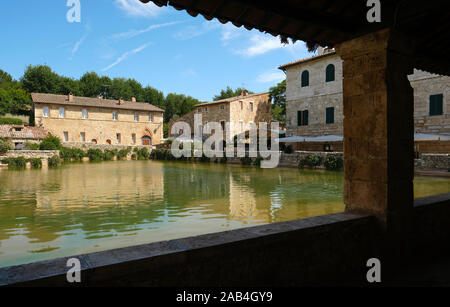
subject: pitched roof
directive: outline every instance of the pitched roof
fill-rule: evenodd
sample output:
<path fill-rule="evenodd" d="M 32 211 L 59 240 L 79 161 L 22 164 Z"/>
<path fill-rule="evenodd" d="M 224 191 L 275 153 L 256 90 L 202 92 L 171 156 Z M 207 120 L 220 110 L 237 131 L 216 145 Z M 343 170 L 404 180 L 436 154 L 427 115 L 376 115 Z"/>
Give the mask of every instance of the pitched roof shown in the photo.
<path fill-rule="evenodd" d="M 34 103 L 42 103 L 79 106 L 94 107 L 107 108 L 120 109 L 142 111 L 164 112 L 165 111 L 153 105 L 148 103 L 136 102 L 125 101 L 120 104 L 118 100 L 103 99 L 97 98 L 92 98 L 73 96 L 73 101 L 69 101 L 68 95 L 56 95 L 52 94 L 32 93 L 32 99 Z"/>
<path fill-rule="evenodd" d="M 309 62 L 323 58 L 334 55 L 336 55 L 336 52 L 334 51 L 331 52 L 319 55 L 311 56 L 313 57 L 306 58 L 292 62 L 285 64 L 280 66 L 279 69 L 284 70 L 289 67 Z"/>
<path fill-rule="evenodd" d="M 266 92 L 262 93 L 252 94 L 245 96 L 237 96 L 229 98 L 223 99 L 216 101 L 199 104 L 198 104 L 193 107 L 199 107 L 213 105 L 217 104 L 228 103 L 241 100 L 255 97 L 269 94 L 269 92 Z"/>
<path fill-rule="evenodd" d="M 27 139 L 33 139 L 38 140 L 43 139 L 47 136 L 48 132 L 44 128 L 40 127 L 29 127 L 18 125 L 0 125 L 0 137 L 6 138 Z M 21 129 L 20 131 L 16 131 L 16 129 Z"/>

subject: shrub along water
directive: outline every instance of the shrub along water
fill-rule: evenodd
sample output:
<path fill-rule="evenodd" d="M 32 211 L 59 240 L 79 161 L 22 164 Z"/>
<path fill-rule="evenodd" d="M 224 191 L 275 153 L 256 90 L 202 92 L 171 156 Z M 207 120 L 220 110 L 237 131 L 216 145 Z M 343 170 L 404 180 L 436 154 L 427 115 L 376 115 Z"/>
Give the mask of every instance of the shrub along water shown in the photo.
<path fill-rule="evenodd" d="M 4 164 L 8 164 L 8 167 L 11 168 L 21 169 L 26 167 L 27 160 L 23 157 L 18 157 L 16 158 L 7 158 L 2 161 Z"/>
<path fill-rule="evenodd" d="M 328 155 L 324 160 L 324 165 L 327 170 L 332 170 L 334 171 L 341 170 L 343 166 L 343 158 L 340 156 L 332 155 Z"/>
<path fill-rule="evenodd" d="M 300 160 L 299 164 L 299 168 L 303 168 L 306 166 L 310 168 L 315 168 L 321 165 L 322 161 L 321 157 L 319 155 L 313 154 L 309 154 L 311 155 L 308 155 L 304 158 Z"/>
<path fill-rule="evenodd" d="M 12 145 L 7 139 L 1 138 L 0 139 L 0 155 L 2 155 L 6 154 L 7 151 L 12 149 Z"/>
<path fill-rule="evenodd" d="M 37 169 L 42 168 L 42 160 L 39 158 L 32 158 L 28 160 L 30 162 L 31 166 L 31 168 L 33 168 Z"/>
<path fill-rule="evenodd" d="M 59 167 L 61 164 L 61 158 L 60 160 L 59 156 L 56 155 L 48 159 L 48 166 L 51 167 Z"/>
<path fill-rule="evenodd" d="M 61 150 L 62 148 L 61 140 L 57 137 L 50 134 L 44 138 L 40 144 L 39 149 L 42 150 Z"/>

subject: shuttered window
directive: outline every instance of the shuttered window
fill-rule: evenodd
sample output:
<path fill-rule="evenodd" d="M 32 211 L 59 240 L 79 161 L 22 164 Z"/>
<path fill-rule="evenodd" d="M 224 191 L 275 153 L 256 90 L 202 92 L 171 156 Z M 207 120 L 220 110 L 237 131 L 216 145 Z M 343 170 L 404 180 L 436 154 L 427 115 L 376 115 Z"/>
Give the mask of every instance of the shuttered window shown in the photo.
<path fill-rule="evenodd" d="M 333 64 L 329 64 L 326 68 L 326 82 L 330 82 L 335 81 L 335 66 Z"/>
<path fill-rule="evenodd" d="M 330 108 L 326 108 L 326 124 L 333 124 L 334 122 L 334 107 L 328 107 Z"/>
<path fill-rule="evenodd" d="M 308 126 L 309 114 L 308 110 L 304 110 L 306 111 L 298 111 L 297 118 L 298 122 L 298 126 Z"/>
<path fill-rule="evenodd" d="M 437 95 L 431 95 L 430 98 L 430 116 L 441 115 L 443 115 L 443 94 L 439 94 Z"/>
<path fill-rule="evenodd" d="M 309 71 L 306 70 L 302 72 L 301 77 L 301 86 L 304 87 L 310 86 L 309 85 Z"/>

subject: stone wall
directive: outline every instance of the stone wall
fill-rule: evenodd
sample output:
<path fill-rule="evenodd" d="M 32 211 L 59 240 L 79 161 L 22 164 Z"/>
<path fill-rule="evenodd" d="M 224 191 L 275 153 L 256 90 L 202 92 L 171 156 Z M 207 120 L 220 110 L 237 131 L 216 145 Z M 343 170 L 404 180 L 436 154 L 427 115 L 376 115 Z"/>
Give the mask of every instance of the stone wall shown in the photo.
<path fill-rule="evenodd" d="M 43 159 L 47 159 L 52 157 L 56 155 L 59 156 L 59 152 L 58 150 L 54 151 L 50 151 L 32 150 L 20 150 L 16 151 L 8 151 L 6 155 L 7 156 L 0 156 L 0 160 L 2 160 L 5 158 L 14 158 L 23 157 L 26 159 L 38 158 Z"/>
<path fill-rule="evenodd" d="M 450 170 L 450 154 L 423 154 L 422 156 L 421 154 L 421 159 L 416 159 L 415 161 L 415 165 L 416 169 L 429 169 L 446 170 Z"/>
<path fill-rule="evenodd" d="M 130 148 L 134 149 L 135 148 L 146 148 L 151 152 L 153 148 L 153 146 L 140 146 L 142 145 L 137 146 L 117 145 L 100 144 L 90 143 L 80 143 L 76 142 L 72 143 L 72 142 L 62 144 L 66 147 L 73 148 L 78 148 L 83 150 L 86 151 L 90 149 L 99 149 L 103 151 L 106 150 L 120 150 Z"/>
<path fill-rule="evenodd" d="M 163 136 L 163 113 L 159 112 L 109 109 L 105 107 L 100 108 L 79 106 L 46 104 L 50 109 L 50 117 L 43 117 L 43 104 L 35 104 L 35 120 L 37 126 L 42 126 L 47 130 L 64 141 L 64 132 L 68 132 L 68 142 L 81 142 L 81 133 L 85 133 L 85 142 L 91 142 L 95 139 L 97 144 L 107 144 L 108 139 L 113 144 L 120 145 L 117 141 L 117 134 L 121 134 L 121 139 L 120 144 L 129 146 L 142 144 L 141 138 L 145 136 L 151 136 L 153 145 L 159 144 Z M 59 108 L 64 106 L 65 112 L 65 118 L 59 118 Z M 88 119 L 82 119 L 82 109 L 88 110 Z M 118 120 L 113 120 L 113 111 L 118 113 Z M 134 119 L 134 115 L 137 112 L 139 116 L 137 123 Z M 132 137 L 134 133 L 137 142 L 133 144 Z M 153 114 L 153 121 L 150 122 L 149 114 Z"/>
<path fill-rule="evenodd" d="M 287 91 L 286 96 L 287 102 L 286 111 L 287 136 L 301 135 L 301 136 L 342 135 L 343 129 L 342 60 L 337 54 L 331 55 L 308 61 L 287 67 L 286 71 L 287 79 Z M 414 91 L 414 118 L 415 132 L 431 134 L 450 134 L 450 77 L 431 74 L 415 69 L 413 74 L 409 75 L 408 79 Z M 439 94 L 444 94 L 443 115 L 429 116 L 430 95 Z M 309 126 L 298 126 L 297 117 L 297 111 L 309 110 Z M 336 69 L 335 82 L 325 82 L 325 69 L 328 64 L 334 64 Z M 335 107 L 335 124 L 326 124 L 326 107 Z M 308 70 L 310 75 L 310 85 L 306 87 L 301 87 L 301 74 L 304 70 Z"/>
<path fill-rule="evenodd" d="M 263 93 L 246 96 L 235 97 L 221 103 L 217 102 L 213 102 L 208 104 L 202 104 L 195 107 L 195 110 L 174 121 L 169 122 L 169 134 L 171 137 L 179 135 L 171 133 L 172 127 L 176 122 L 185 122 L 190 126 L 191 132 L 191 137 L 195 134 L 194 120 L 195 114 L 201 114 L 203 127 L 209 122 L 215 122 L 219 123 L 223 122 L 227 123 L 231 123 L 235 126 L 231 126 L 233 137 L 240 132 L 240 121 L 242 123 L 244 131 L 249 130 L 249 123 L 252 122 L 258 125 L 260 122 L 271 123 L 271 105 L 269 97 L 269 93 Z M 251 110 L 251 104 L 253 104 L 253 110 Z"/>

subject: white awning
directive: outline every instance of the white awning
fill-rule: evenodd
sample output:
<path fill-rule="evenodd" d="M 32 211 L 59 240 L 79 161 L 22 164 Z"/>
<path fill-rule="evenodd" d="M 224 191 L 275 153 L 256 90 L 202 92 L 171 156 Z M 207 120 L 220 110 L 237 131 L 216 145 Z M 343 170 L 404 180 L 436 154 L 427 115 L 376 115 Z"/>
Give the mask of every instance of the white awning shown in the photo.
<path fill-rule="evenodd" d="M 418 133 L 414 134 L 414 140 L 417 141 L 435 140 L 438 141 L 450 141 L 450 135 L 431 134 L 425 134 Z"/>
<path fill-rule="evenodd" d="M 331 135 L 324 136 L 315 137 L 297 136 L 293 136 L 279 139 L 279 142 L 287 143 L 310 142 L 336 142 L 343 141 L 343 136 Z M 437 140 L 444 141 L 450 141 L 450 135 L 429 134 L 425 134 L 415 133 L 414 136 L 414 140 L 417 141 Z"/>
<path fill-rule="evenodd" d="M 309 142 L 336 142 L 343 141 L 343 137 L 342 136 L 332 135 L 326 135 L 328 136 L 313 137 L 299 136 L 295 136 L 283 138 L 279 138 L 279 142 L 288 143 Z"/>

